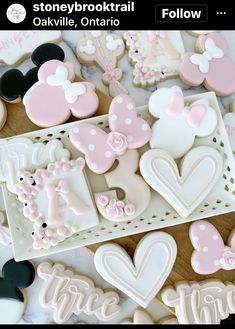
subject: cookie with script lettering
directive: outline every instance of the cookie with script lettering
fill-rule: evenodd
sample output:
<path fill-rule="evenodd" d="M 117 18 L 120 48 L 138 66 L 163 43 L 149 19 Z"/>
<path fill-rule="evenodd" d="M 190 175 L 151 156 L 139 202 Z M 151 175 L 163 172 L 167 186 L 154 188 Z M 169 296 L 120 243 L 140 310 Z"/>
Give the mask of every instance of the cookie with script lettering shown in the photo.
<path fill-rule="evenodd" d="M 59 42 L 61 39 L 61 31 L 32 31 L 22 30 L 24 31 L 16 30 L 11 31 L 0 31 L 0 61 L 10 66 L 16 66 L 26 58 L 31 55 L 34 50 L 39 46 L 45 43 L 52 42 Z"/>
<path fill-rule="evenodd" d="M 213 91 L 220 96 L 225 96 L 233 94 L 235 91 L 235 61 L 229 57 L 229 46 L 225 38 L 220 34 L 215 32 L 205 35 L 203 34 L 198 37 L 195 47 L 196 53 L 191 52 L 187 52 L 182 55 L 179 70 L 181 79 L 190 86 L 198 86 L 203 84 L 208 90 Z"/>
<path fill-rule="evenodd" d="M 21 318 L 25 310 L 27 302 L 25 291 L 21 289 L 26 288 L 32 284 L 34 280 L 35 275 L 35 271 L 33 265 L 28 261 L 16 262 L 13 258 L 5 263 L 2 269 L 2 276 L 0 279 L 0 324 L 14 324 L 18 322 Z"/>
<path fill-rule="evenodd" d="M 184 47 L 180 31 L 166 31 L 160 30 L 158 31 L 129 31 L 124 34 L 124 38 L 126 39 L 126 45 L 128 49 L 128 55 L 131 62 L 134 66 L 133 75 L 133 84 L 140 87 L 146 87 L 154 85 L 165 79 L 170 78 L 177 77 L 179 73 L 178 71 L 180 62 L 180 57 L 184 52 Z"/>
<path fill-rule="evenodd" d="M 73 314 L 78 315 L 82 313 L 89 315 L 94 315 L 98 319 L 102 321 L 109 321 L 117 316 L 121 309 L 119 302 L 119 297 L 117 293 L 111 290 L 105 292 L 101 289 L 96 287 L 93 281 L 87 276 L 77 273 L 70 268 L 67 268 L 63 265 L 58 263 L 52 264 L 49 262 L 43 262 L 38 266 L 37 271 L 39 277 L 44 281 L 40 290 L 39 301 L 42 307 L 47 308 L 52 308 L 54 321 L 58 324 L 62 324 L 69 320 Z"/>
<path fill-rule="evenodd" d="M 128 94 L 127 90 L 122 86 L 120 82 L 122 75 L 122 70 L 117 67 L 117 63 L 118 59 L 122 57 L 125 51 L 125 47 L 122 38 L 118 35 L 113 33 L 109 33 L 105 31 L 85 31 L 82 39 L 78 43 L 76 52 L 79 60 L 86 64 L 94 64 L 99 66 L 104 73 L 102 77 L 103 82 L 109 87 L 109 92 L 112 97 L 116 96 L 120 94 Z"/>
<path fill-rule="evenodd" d="M 206 281 L 193 282 L 181 281 L 176 283 L 174 288 L 173 286 L 167 287 L 162 291 L 161 296 L 163 303 L 169 307 L 173 308 L 179 324 L 220 324 L 222 320 L 229 319 L 230 315 L 235 314 L 235 302 L 234 297 L 235 291 L 235 287 L 234 283 L 230 282 L 223 283 L 222 281 L 216 279 L 204 280 Z"/>

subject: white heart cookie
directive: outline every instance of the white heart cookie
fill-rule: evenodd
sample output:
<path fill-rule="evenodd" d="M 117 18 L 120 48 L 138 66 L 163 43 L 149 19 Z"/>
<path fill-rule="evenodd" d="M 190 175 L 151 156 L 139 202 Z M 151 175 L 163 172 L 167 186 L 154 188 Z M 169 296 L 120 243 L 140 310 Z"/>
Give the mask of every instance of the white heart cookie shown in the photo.
<path fill-rule="evenodd" d="M 161 288 L 170 273 L 175 261 L 177 250 L 177 246 L 174 239 L 169 234 L 162 232 L 154 232 L 146 235 L 139 243 L 135 251 L 133 263 L 129 255 L 123 248 L 118 245 L 110 243 L 103 245 L 97 249 L 94 260 L 96 268 L 100 275 L 107 281 L 129 296 L 131 298 L 145 309 Z"/>
<path fill-rule="evenodd" d="M 182 168 L 180 174 L 176 163 L 169 153 L 165 151 L 157 149 L 150 150 L 143 154 L 140 160 L 140 170 L 143 177 L 150 186 L 165 198 L 180 215 L 184 218 L 188 217 L 206 197 L 213 187 L 221 175 L 223 167 L 223 161 L 221 156 L 218 151 L 210 147 L 203 147 L 205 146 L 192 149 L 185 157 L 182 164 Z"/>

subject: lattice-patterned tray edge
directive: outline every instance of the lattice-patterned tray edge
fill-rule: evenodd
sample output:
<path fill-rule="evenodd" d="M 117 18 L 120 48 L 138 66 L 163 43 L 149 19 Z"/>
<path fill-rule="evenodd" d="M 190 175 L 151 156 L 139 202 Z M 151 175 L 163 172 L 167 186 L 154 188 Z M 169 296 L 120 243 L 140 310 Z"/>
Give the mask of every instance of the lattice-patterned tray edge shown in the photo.
<path fill-rule="evenodd" d="M 33 258 L 47 255 L 65 250 L 67 250 L 130 235 L 193 221 L 202 218 L 206 218 L 235 210 L 235 165 L 233 156 L 220 111 L 215 94 L 211 92 L 185 97 L 185 101 L 190 103 L 200 98 L 207 98 L 218 114 L 219 122 L 217 129 L 212 135 L 206 138 L 198 138 L 195 143 L 195 146 L 204 145 L 209 145 L 219 150 L 224 158 L 224 171 L 223 176 L 219 181 L 203 203 L 193 214 L 186 219 L 181 219 L 167 202 L 160 197 L 156 192 L 152 192 L 152 200 L 150 205 L 142 215 L 131 221 L 119 223 L 108 221 L 100 216 L 100 224 L 92 229 L 83 231 L 69 238 L 55 247 L 45 250 L 32 250 L 32 240 L 30 233 L 32 230 L 32 224 L 29 220 L 25 218 L 12 207 L 13 203 L 18 204 L 16 197 L 7 190 L 5 184 L 3 184 L 3 192 L 9 224 L 13 238 L 13 248 L 15 259 L 20 260 Z M 76 157 L 80 154 L 69 142 L 67 131 L 74 125 L 74 122 L 63 125 L 31 132 L 26 134 L 20 135 L 30 138 L 35 141 L 49 141 L 57 136 L 72 153 L 72 157 Z M 108 129 L 107 120 L 109 116 L 105 115 L 84 120 L 84 121 L 95 124 L 106 130 Z M 140 115 L 144 117 L 151 123 L 154 121 L 145 106 L 138 109 Z M 88 171 L 88 177 L 94 182 L 91 178 L 92 174 Z"/>

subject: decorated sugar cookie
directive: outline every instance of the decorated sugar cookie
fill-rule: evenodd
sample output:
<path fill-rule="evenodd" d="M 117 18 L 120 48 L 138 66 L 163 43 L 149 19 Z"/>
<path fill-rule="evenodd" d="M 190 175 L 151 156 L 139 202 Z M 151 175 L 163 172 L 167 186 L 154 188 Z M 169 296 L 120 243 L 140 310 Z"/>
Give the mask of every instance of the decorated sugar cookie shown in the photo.
<path fill-rule="evenodd" d="M 103 175 L 110 190 L 98 193 L 95 193 L 96 206 L 103 217 L 109 220 L 118 222 L 131 220 L 139 216 L 148 206 L 151 199 L 151 192 L 149 187 L 140 175 L 136 174 L 139 164 L 139 155 L 137 150 L 128 150 L 125 154 L 117 158 L 118 165 L 115 169 Z M 122 200 L 118 199 L 116 190 L 117 188 L 121 189 L 125 194 L 125 198 Z"/>
<path fill-rule="evenodd" d="M 12 241 L 10 231 L 9 233 L 9 229 L 5 224 L 5 217 L 3 212 L 1 210 L 0 213 L 0 244 L 4 246 L 6 246 L 10 245 Z"/>
<path fill-rule="evenodd" d="M 149 100 L 149 110 L 152 115 L 158 119 L 152 127 L 152 136 L 150 140 L 150 144 L 151 148 L 158 148 L 169 152 L 173 158 L 177 159 L 180 158 L 188 152 L 193 145 L 196 137 L 202 137 L 209 136 L 216 128 L 218 119 L 215 110 L 210 105 L 207 100 L 201 99 L 189 104 L 185 104 L 185 103 L 182 91 L 179 87 L 175 86 L 170 88 L 161 88 L 155 91 L 151 96 Z"/>
<path fill-rule="evenodd" d="M 222 157 L 218 151 L 210 147 L 204 146 L 200 146 L 192 149 L 185 157 L 182 162 L 180 171 L 174 160 L 168 152 L 158 149 L 149 150 L 142 155 L 140 162 L 140 171 L 146 182 L 156 191 L 166 199 L 171 206 L 178 212 L 181 217 L 186 218 L 197 208 L 206 197 L 221 176 L 223 167 L 223 161 Z"/>
<path fill-rule="evenodd" d="M 7 110 L 5 105 L 3 101 L 0 98 L 0 130 L 2 129 L 5 124 L 5 123 L 7 119 Z"/>
<path fill-rule="evenodd" d="M 133 77 L 134 75 L 133 81 L 135 85 L 145 87 L 149 85 L 153 85 L 164 79 L 178 76 L 178 70 L 180 62 L 180 56 L 184 51 L 184 47 L 180 32 L 181 31 L 129 31 L 124 34 L 128 50 L 129 48 L 128 55 L 134 66 Z"/>
<path fill-rule="evenodd" d="M 197 37 L 203 34 L 203 35 L 208 34 L 214 32 L 216 32 L 216 30 L 188 30 L 187 32 L 192 35 L 196 37 Z"/>
<path fill-rule="evenodd" d="M 188 84 L 192 86 L 197 86 L 202 84 L 209 90 L 213 91 L 218 95 L 222 96 L 229 95 L 235 92 L 235 61 L 228 56 L 229 48 L 226 40 L 220 33 L 212 33 L 205 35 L 200 35 L 196 42 L 196 53 L 191 52 L 187 52 L 182 55 L 179 69 L 181 78 Z"/>
<path fill-rule="evenodd" d="M 25 94 L 30 87 L 38 81 L 37 73 L 41 65 L 46 62 L 50 60 L 55 59 L 63 61 L 65 56 L 62 48 L 56 45 L 49 43 L 45 43 L 47 44 L 43 44 L 34 50 L 31 57 L 32 62 L 35 64 L 35 67 L 31 69 L 24 75 L 20 70 L 16 69 L 11 69 L 7 71 L 1 76 L 0 81 L 0 95 L 5 101 L 10 102 L 18 102 L 22 100 Z"/>
<path fill-rule="evenodd" d="M 16 186 L 16 191 L 19 200 L 23 205 L 23 213 L 25 217 L 30 219 L 34 224 L 34 229 L 32 233 L 33 245 L 33 249 L 46 249 L 63 241 L 77 232 L 96 226 L 99 222 L 95 206 L 92 199 L 84 171 L 85 162 L 83 158 L 79 158 L 75 160 L 62 160 L 48 165 L 47 169 L 39 169 L 33 174 L 23 170 L 19 171 L 19 182 Z"/>
<path fill-rule="evenodd" d="M 146 324 L 155 324 L 154 321 L 148 313 L 143 309 L 138 308 L 138 309 L 135 310 L 133 317 L 133 319 L 128 319 L 124 320 L 119 324 L 131 324 L 135 325 Z M 159 321 L 159 324 L 177 324 L 178 322 L 176 318 L 172 317 L 166 317 L 168 318 L 164 318 Z"/>
<path fill-rule="evenodd" d="M 163 302 L 168 306 L 174 308 L 175 313 L 178 320 L 179 324 L 220 324 L 221 320 L 227 319 L 230 315 L 235 313 L 235 300 L 234 302 L 235 287 L 234 283 L 228 282 L 224 283 L 219 280 L 213 279 L 197 282 L 190 282 L 184 281 L 176 283 L 175 287 L 168 287 L 164 289 L 161 295 Z"/>
<path fill-rule="evenodd" d="M 67 268 L 61 264 L 57 263 L 52 265 L 50 262 L 43 262 L 38 266 L 37 271 L 38 275 L 44 282 L 41 289 L 39 297 L 40 304 L 45 308 L 51 308 L 55 311 L 53 313 L 54 321 L 58 324 L 65 323 L 73 314 L 78 315 L 82 313 L 95 316 L 102 321 L 108 321 L 116 317 L 119 313 L 121 309 L 119 302 L 119 297 L 117 293 L 113 291 L 104 292 L 102 289 L 95 287 L 94 283 L 90 278 L 75 272 L 69 268 Z"/>
<path fill-rule="evenodd" d="M 192 267 L 195 272 L 203 275 L 212 274 L 216 272 L 221 269 L 228 270 L 235 270 L 235 230 L 232 231 L 228 239 L 227 245 L 225 245 L 223 240 L 220 234 L 214 226 L 208 222 L 203 220 L 194 222 L 191 226 L 189 232 L 191 241 L 195 250 L 192 255 L 191 260 Z"/>
<path fill-rule="evenodd" d="M 19 169 L 25 169 L 31 171 L 33 171 L 37 169 L 46 167 L 49 163 L 58 161 L 64 159 L 70 159 L 70 152 L 64 148 L 62 143 L 58 140 L 52 140 L 45 144 L 39 142 L 35 143 L 29 139 L 25 137 L 15 137 L 8 139 L 2 139 L 0 142 L 0 182 L 6 182 L 7 187 L 10 192 L 15 193 L 15 184 L 17 183 L 18 179 L 17 173 Z"/>
<path fill-rule="evenodd" d="M 41 127 L 55 126 L 64 122 L 73 114 L 77 118 L 85 118 L 94 114 L 98 107 L 99 102 L 97 94 L 95 92 L 95 87 L 93 84 L 86 82 L 76 82 L 72 83 L 75 75 L 73 65 L 72 63 L 66 63 L 56 60 L 51 60 L 41 66 L 38 72 L 38 83 L 34 84 L 26 93 L 23 100 L 27 115 L 32 122 Z"/>
<path fill-rule="evenodd" d="M 233 152 L 235 152 L 235 101 L 233 101 L 230 105 L 230 113 L 225 114 L 223 120 L 224 120 L 224 124 L 227 132 L 230 144 Z"/>
<path fill-rule="evenodd" d="M 1 61 L 10 66 L 18 64 L 27 57 L 30 56 L 33 51 L 39 46 L 46 43 L 55 41 L 56 42 L 61 39 L 61 31 L 22 31 L 16 30 L 18 31 L 0 31 L 0 61 Z"/>
<path fill-rule="evenodd" d="M 103 70 L 103 74 L 102 79 L 105 84 L 109 86 L 109 91 L 110 95 L 114 97 L 120 94 L 128 93 L 126 89 L 122 86 L 120 82 L 122 75 L 122 70 L 117 67 L 117 60 L 124 54 L 125 48 L 124 43 L 122 39 L 119 35 L 113 33 L 109 33 L 105 31 L 85 31 L 82 39 L 78 41 L 77 49 L 77 53 L 78 59 L 82 62 L 89 64 L 96 64 Z"/>
<path fill-rule="evenodd" d="M 108 134 L 94 125 L 85 123 L 79 123 L 73 126 L 70 131 L 69 136 L 71 143 L 81 152 L 85 155 L 85 159 L 88 166 L 92 171 L 98 174 L 104 173 L 111 168 L 116 158 L 126 153 L 127 149 L 133 149 L 140 148 L 148 142 L 151 136 L 151 130 L 147 122 L 143 119 L 138 117 L 137 114 L 134 102 L 128 95 L 120 95 L 115 97 L 111 103 L 109 111 L 109 125 L 111 132 Z"/>
<path fill-rule="evenodd" d="M 35 275 L 35 271 L 33 265 L 28 261 L 16 262 L 12 259 L 5 263 L 2 269 L 2 278 L 0 278 L 0 324 L 14 324 L 18 322 L 21 318 L 25 310 L 26 304 L 27 302 L 25 292 L 22 291 L 23 288 L 26 288 L 32 284 L 34 280 Z"/>
<path fill-rule="evenodd" d="M 145 237 L 141 239 L 135 251 L 134 257 L 133 261 L 124 249 L 117 244 L 109 243 L 103 245 L 97 249 L 94 260 L 96 269 L 103 278 L 123 292 L 144 308 L 148 307 L 147 306 L 161 288 L 171 271 L 174 264 L 177 252 L 177 247 L 174 239 L 169 234 L 162 232 L 156 232 L 145 235 Z"/>

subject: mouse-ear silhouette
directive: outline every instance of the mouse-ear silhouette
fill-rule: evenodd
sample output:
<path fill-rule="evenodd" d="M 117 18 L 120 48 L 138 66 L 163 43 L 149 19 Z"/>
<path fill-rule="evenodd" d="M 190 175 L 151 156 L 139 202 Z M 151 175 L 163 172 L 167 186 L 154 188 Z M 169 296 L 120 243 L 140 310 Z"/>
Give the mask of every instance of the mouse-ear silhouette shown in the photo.
<path fill-rule="evenodd" d="M 35 276 L 35 271 L 34 267 L 29 261 L 25 261 L 17 262 L 13 259 L 10 260 L 4 264 L 2 271 L 3 278 L 0 279 L 0 284 L 4 283 L 4 282 L 13 287 L 18 288 L 25 288 L 29 286 L 33 283 Z M 1 288 L 0 290 L 0 298 L 1 296 Z"/>
<path fill-rule="evenodd" d="M 16 69 L 11 69 L 5 72 L 2 76 L 0 80 L 0 96 L 7 101 L 10 102 L 14 101 L 18 99 L 22 99 L 31 86 L 37 82 L 38 78 L 37 74 L 40 67 L 46 62 L 53 59 L 57 59 L 63 61 L 65 56 L 63 49 L 57 45 L 50 43 L 46 43 L 36 48 L 32 54 L 31 58 L 36 67 L 31 69 L 24 75 L 20 70 Z"/>
<path fill-rule="evenodd" d="M 56 60 L 64 61 L 65 55 L 63 49 L 59 46 L 55 44 L 51 43 L 46 43 L 36 48 L 32 54 L 31 58 L 33 63 L 37 66 L 39 67 L 49 60 L 58 59 Z"/>

